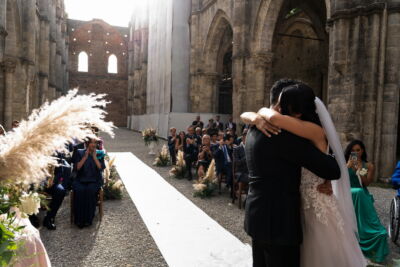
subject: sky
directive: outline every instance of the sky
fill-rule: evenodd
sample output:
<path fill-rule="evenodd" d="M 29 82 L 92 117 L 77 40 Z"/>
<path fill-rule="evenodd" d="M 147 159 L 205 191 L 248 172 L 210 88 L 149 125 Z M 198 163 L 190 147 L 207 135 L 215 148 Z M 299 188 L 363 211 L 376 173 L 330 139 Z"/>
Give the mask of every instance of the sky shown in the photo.
<path fill-rule="evenodd" d="M 112 25 L 117 26 L 122 26 L 127 27 L 132 13 L 133 13 L 133 7 L 135 0 L 64 0 L 65 4 L 66 11 L 68 14 L 68 18 L 72 19 L 85 20 L 91 20 L 94 18 L 102 19 L 106 22 Z M 147 1 L 145 0 L 139 0 L 142 1 Z"/>

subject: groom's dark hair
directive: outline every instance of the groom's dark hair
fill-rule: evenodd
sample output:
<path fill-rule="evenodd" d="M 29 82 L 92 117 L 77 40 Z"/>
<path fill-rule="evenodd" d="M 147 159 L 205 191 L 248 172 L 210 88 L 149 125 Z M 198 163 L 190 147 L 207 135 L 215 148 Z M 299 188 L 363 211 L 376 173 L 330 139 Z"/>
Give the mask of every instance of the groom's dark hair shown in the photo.
<path fill-rule="evenodd" d="M 302 82 L 293 79 L 283 78 L 285 79 L 281 79 L 275 82 L 270 91 L 270 105 L 276 106 L 275 105 L 278 103 L 279 97 L 284 88 L 288 87 L 289 86 L 297 84 Z"/>

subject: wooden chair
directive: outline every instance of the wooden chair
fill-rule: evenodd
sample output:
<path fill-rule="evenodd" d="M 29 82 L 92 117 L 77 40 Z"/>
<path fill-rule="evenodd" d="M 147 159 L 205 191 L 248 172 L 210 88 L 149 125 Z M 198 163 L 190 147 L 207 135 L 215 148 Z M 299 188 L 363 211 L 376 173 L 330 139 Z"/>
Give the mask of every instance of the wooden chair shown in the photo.
<path fill-rule="evenodd" d="M 241 209 L 243 205 L 242 202 L 242 195 L 246 195 L 246 194 L 248 190 L 248 183 L 241 182 L 237 182 L 236 180 L 235 169 L 235 153 L 233 153 L 233 158 L 232 165 L 233 171 L 232 169 L 233 179 L 233 188 L 232 203 L 234 204 L 237 197 L 238 199 L 238 205 L 239 209 Z"/>
<path fill-rule="evenodd" d="M 102 221 L 102 218 L 104 213 L 103 208 L 104 196 L 104 192 L 103 188 L 100 188 L 100 189 L 97 196 L 98 196 L 96 206 L 98 206 L 99 210 L 99 220 Z M 73 206 L 74 200 L 74 194 L 73 190 L 71 190 L 70 195 L 70 223 L 73 224 L 74 222 L 74 204 Z"/>

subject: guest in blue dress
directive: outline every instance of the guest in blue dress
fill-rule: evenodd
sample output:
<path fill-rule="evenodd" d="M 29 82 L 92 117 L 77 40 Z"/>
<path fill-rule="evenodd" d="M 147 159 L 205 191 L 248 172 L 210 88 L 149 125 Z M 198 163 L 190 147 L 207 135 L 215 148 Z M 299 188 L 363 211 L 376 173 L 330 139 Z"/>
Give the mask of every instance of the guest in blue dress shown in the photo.
<path fill-rule="evenodd" d="M 87 149 L 78 149 L 75 157 L 74 158 L 74 168 L 76 168 L 77 173 L 75 181 L 73 182 L 74 200 L 74 223 L 81 228 L 91 225 L 95 214 L 97 199 L 97 195 L 103 183 L 103 177 L 102 173 L 105 168 L 104 155 L 104 151 L 100 150 L 96 150 L 97 143 L 97 139 L 89 139 L 85 144 Z"/>

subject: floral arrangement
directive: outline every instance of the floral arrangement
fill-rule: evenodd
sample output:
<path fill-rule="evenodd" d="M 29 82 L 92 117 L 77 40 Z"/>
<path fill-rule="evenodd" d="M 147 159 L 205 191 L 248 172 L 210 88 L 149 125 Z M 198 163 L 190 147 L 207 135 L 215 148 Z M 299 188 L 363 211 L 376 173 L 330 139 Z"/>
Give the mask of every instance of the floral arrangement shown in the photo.
<path fill-rule="evenodd" d="M 146 146 L 150 145 L 151 142 L 158 142 L 158 139 L 156 130 L 152 128 L 146 128 L 142 133 L 143 139 Z"/>
<path fill-rule="evenodd" d="M 52 176 L 50 166 L 57 166 L 57 159 L 53 156 L 55 151 L 65 151 L 65 144 L 74 139 L 80 141 L 94 136 L 89 126 L 93 126 L 113 136 L 113 123 L 104 121 L 106 113 L 103 108 L 107 103 L 104 99 L 104 95 L 78 95 L 78 90 L 71 90 L 68 94 L 57 99 L 50 103 L 45 103 L 39 110 L 34 110 L 27 120 L 23 120 L 17 128 L 0 137 L 0 249 L 0 266 L 6 266 L 18 257 L 20 243 L 17 242 L 17 237 L 24 227 L 13 225 L 18 216 L 24 217 L 38 212 L 43 197 L 34 190 L 48 177 Z"/>
<path fill-rule="evenodd" d="M 368 169 L 364 168 L 360 169 L 362 170 L 358 170 L 358 174 L 361 176 L 366 176 L 368 173 Z"/>
<path fill-rule="evenodd" d="M 212 160 L 206 174 L 203 178 L 199 178 L 193 185 L 194 191 L 194 196 L 204 198 L 212 196 L 212 195 L 215 190 L 217 186 L 217 179 L 215 171 L 215 162 L 216 161 Z"/>
<path fill-rule="evenodd" d="M 178 151 L 177 158 L 177 162 L 175 166 L 169 171 L 170 176 L 175 178 L 180 179 L 184 178 L 184 176 L 186 169 L 186 165 L 184 159 L 184 155 L 182 151 Z"/>
<path fill-rule="evenodd" d="M 170 158 L 169 151 L 166 145 L 164 144 L 160 153 L 156 158 L 153 164 L 153 165 L 158 166 L 167 166 L 170 162 Z"/>
<path fill-rule="evenodd" d="M 120 180 L 114 164 L 115 158 L 111 159 L 110 161 L 108 157 L 107 156 L 106 163 L 105 176 L 103 188 L 104 192 L 104 199 L 107 200 L 118 199 L 122 199 L 122 192 L 124 187 L 122 181 Z"/>

